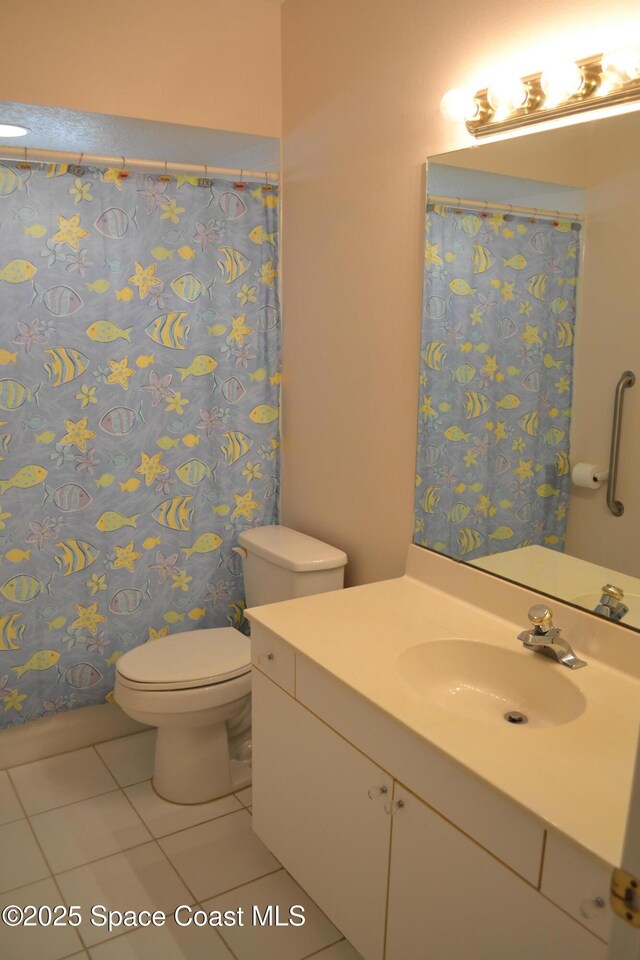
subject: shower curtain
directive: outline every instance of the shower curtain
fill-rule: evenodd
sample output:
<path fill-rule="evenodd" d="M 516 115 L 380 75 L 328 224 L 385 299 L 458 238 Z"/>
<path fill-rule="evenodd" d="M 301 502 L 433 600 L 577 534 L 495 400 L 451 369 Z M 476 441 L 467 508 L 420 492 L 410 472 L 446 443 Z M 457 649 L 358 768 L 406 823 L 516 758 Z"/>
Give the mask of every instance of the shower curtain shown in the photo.
<path fill-rule="evenodd" d="M 243 625 L 243 596 L 240 559 L 232 550 L 242 529 L 278 521 L 279 388 L 278 195 L 274 185 L 181 177 L 126 176 L 122 170 L 52 166 L 37 170 L 0 163 L 0 723 L 10 725 L 111 699 L 116 659 L 131 648 L 169 633 L 203 627 Z"/>
<path fill-rule="evenodd" d="M 580 224 L 562 218 L 546 219 L 534 215 L 427 204 L 414 540 L 451 556 L 469 560 L 533 544 L 563 550 L 570 488 L 569 441 L 576 292 L 578 276 Z"/>

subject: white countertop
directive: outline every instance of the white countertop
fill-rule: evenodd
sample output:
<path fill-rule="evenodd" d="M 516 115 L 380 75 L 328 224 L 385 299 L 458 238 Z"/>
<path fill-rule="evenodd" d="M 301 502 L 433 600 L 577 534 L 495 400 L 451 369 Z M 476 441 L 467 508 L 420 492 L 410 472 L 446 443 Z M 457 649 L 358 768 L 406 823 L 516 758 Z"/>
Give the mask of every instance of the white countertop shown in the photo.
<path fill-rule="evenodd" d="M 574 671 L 523 648 L 516 634 L 526 626 L 526 609 L 523 623 L 509 622 L 406 575 L 397 579 L 250 609 L 249 619 L 263 625 L 359 694 L 533 814 L 611 864 L 620 864 L 640 720 L 640 681 L 585 654 L 572 636 L 574 651 L 588 661 L 588 667 Z M 577 719 L 555 727 L 516 726 L 463 717 L 430 702 L 402 679 L 396 665 L 399 654 L 412 645 L 447 638 L 475 640 L 505 648 L 524 658 L 538 658 L 549 671 L 559 671 L 586 696 L 586 709 Z M 588 630 L 591 617 L 578 613 Z"/>

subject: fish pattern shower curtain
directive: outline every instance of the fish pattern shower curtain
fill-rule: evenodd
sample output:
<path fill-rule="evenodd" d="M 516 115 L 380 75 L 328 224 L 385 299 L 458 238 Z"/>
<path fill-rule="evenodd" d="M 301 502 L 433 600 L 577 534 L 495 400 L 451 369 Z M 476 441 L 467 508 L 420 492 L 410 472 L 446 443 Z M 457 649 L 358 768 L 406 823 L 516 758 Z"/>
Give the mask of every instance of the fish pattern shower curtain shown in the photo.
<path fill-rule="evenodd" d="M 278 195 L 274 185 L 122 174 L 121 170 L 54 166 L 31 169 L 0 163 L 0 723 L 10 725 L 111 699 L 116 659 L 131 648 L 171 632 L 214 626 L 242 626 L 243 594 L 240 559 L 232 550 L 242 529 L 278 521 L 279 398 Z"/>
<path fill-rule="evenodd" d="M 427 205 L 414 540 L 453 557 L 472 559 L 533 544 L 563 550 L 570 488 L 569 442 L 576 293 L 578 279 L 580 224 L 565 220 L 431 204 Z"/>

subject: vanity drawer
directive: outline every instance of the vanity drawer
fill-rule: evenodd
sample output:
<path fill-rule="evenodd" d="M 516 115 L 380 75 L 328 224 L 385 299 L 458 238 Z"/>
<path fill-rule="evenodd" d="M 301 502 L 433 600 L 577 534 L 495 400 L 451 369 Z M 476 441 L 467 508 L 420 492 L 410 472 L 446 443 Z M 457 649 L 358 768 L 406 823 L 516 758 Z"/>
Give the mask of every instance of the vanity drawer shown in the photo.
<path fill-rule="evenodd" d="M 546 842 L 541 885 L 541 892 L 604 941 L 608 943 L 612 913 L 609 903 L 609 892 L 612 869 L 609 865 L 559 833 L 549 830 Z"/>
<path fill-rule="evenodd" d="M 295 695 L 295 653 L 292 647 L 275 634 L 257 623 L 253 623 L 251 636 L 252 656 L 252 664 L 279 686 L 291 695 Z"/>

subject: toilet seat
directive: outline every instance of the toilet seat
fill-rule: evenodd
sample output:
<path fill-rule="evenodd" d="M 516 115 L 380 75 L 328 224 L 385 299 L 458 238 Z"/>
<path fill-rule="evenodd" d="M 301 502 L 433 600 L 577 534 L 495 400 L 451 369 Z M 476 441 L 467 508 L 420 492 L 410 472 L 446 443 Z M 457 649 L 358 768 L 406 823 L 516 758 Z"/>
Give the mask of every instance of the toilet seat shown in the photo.
<path fill-rule="evenodd" d="M 116 669 L 120 679 L 130 688 L 145 690 L 184 690 L 220 684 L 249 673 L 251 669 L 250 639 L 233 628 L 209 628 L 174 634 L 146 643 L 128 652 L 117 661 Z"/>

